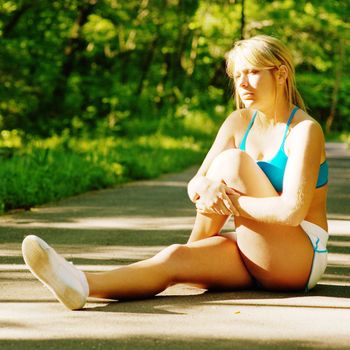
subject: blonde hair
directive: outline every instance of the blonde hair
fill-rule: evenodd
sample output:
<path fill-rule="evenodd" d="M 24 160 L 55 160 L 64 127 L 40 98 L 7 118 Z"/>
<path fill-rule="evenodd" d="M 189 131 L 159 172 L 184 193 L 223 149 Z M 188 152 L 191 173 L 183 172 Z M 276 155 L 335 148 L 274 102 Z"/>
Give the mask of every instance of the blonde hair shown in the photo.
<path fill-rule="evenodd" d="M 226 62 L 226 71 L 229 77 L 233 79 L 234 77 L 234 66 L 237 59 L 245 60 L 248 63 L 254 67 L 260 69 L 278 69 L 283 64 L 287 69 L 287 75 L 285 87 L 285 94 L 290 105 L 295 104 L 305 111 L 305 105 L 301 96 L 296 87 L 294 63 L 293 62 L 291 53 L 285 45 L 279 40 L 273 37 L 265 35 L 258 35 L 248 39 L 237 41 L 232 49 L 228 52 Z M 236 107 L 239 109 L 243 107 L 243 103 L 238 94 L 236 88 L 235 95 Z"/>

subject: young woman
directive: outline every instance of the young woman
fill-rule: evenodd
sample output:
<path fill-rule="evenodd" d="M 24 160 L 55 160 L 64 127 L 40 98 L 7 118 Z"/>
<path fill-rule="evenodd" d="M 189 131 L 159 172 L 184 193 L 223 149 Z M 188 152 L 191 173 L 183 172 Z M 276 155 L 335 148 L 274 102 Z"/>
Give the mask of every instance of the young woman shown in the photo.
<path fill-rule="evenodd" d="M 327 234 L 326 204 L 328 169 L 325 153 L 324 137 L 320 125 L 308 115 L 295 85 L 294 69 L 289 51 L 279 40 L 268 36 L 257 36 L 250 39 L 238 41 L 227 57 L 227 72 L 234 81 L 237 109 L 223 123 L 211 148 L 197 173 L 188 185 L 188 195 L 198 208 L 195 223 L 187 245 L 173 244 L 149 259 L 102 273 L 84 273 L 66 261 L 37 236 L 26 236 L 22 246 L 24 259 L 33 274 L 46 285 L 63 304 L 70 309 L 78 309 L 84 306 L 88 296 L 117 299 L 150 298 L 175 283 L 193 283 L 209 289 L 233 290 L 257 287 L 269 290 L 280 290 L 289 291 L 311 289 L 320 279 L 327 265 Z M 235 232 L 231 234 L 219 234 L 230 215 L 234 216 Z"/>

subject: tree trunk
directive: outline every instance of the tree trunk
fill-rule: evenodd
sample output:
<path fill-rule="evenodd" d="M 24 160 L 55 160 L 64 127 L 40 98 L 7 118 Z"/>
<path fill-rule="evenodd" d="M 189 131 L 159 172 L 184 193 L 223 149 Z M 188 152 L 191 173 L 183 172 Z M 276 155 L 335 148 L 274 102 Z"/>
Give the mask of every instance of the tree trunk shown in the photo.
<path fill-rule="evenodd" d="M 193 17 L 197 10 L 199 5 L 199 1 L 192 0 L 191 3 L 183 0 L 179 0 L 178 7 L 178 26 L 179 30 L 177 39 L 175 45 L 176 49 L 173 56 L 173 64 L 172 71 L 173 75 L 172 77 L 175 84 L 177 86 L 181 89 L 182 88 L 186 73 L 186 66 L 183 64 L 186 53 L 186 48 L 189 42 L 193 45 L 190 52 L 191 52 L 192 58 L 190 57 L 193 63 L 196 56 L 196 52 L 198 43 L 198 36 L 196 36 L 192 39 L 188 26 Z"/>
<path fill-rule="evenodd" d="M 197 29 L 193 34 L 192 39 L 190 52 L 188 61 L 186 59 L 184 53 L 181 58 L 181 62 L 183 67 L 186 71 L 188 77 L 191 77 L 194 71 L 196 62 L 198 45 L 199 39 L 199 32 Z"/>
<path fill-rule="evenodd" d="M 240 38 L 241 40 L 245 38 L 245 6 L 245 0 L 241 0 L 241 21 L 240 34 Z"/>
<path fill-rule="evenodd" d="M 344 55 L 344 47 L 343 40 L 339 39 L 341 40 L 338 43 L 338 60 L 336 64 L 335 71 L 335 79 L 332 93 L 331 104 L 330 112 L 328 118 L 327 116 L 326 125 L 326 131 L 328 134 L 331 130 L 335 117 L 336 109 L 338 101 L 338 96 L 341 79 L 343 65 Z"/>
<path fill-rule="evenodd" d="M 24 3 L 20 8 L 15 11 L 14 12 L 8 23 L 5 24 L 2 31 L 2 37 L 5 38 L 9 37 L 10 34 L 12 30 L 13 30 L 20 19 L 27 11 L 28 9 L 32 7 L 32 3 L 31 3 L 27 2 L 29 3 Z"/>
<path fill-rule="evenodd" d="M 53 90 L 52 97 L 51 101 L 50 101 L 48 110 L 55 115 L 59 114 L 62 110 L 63 104 L 65 97 L 66 89 L 68 80 L 73 70 L 75 61 L 76 55 L 79 51 L 83 50 L 85 46 L 83 41 L 80 37 L 80 32 L 81 28 L 87 21 L 88 17 L 92 12 L 97 0 L 89 0 L 83 2 L 78 9 L 78 14 L 72 28 L 70 37 L 67 42 L 64 52 L 65 58 L 55 86 Z"/>
<path fill-rule="evenodd" d="M 148 51 L 146 56 L 143 60 L 141 67 L 141 75 L 137 90 L 136 91 L 136 95 L 140 95 L 142 92 L 145 80 L 152 63 L 157 44 L 159 38 L 158 34 L 156 34 L 151 43 Z"/>
<path fill-rule="evenodd" d="M 118 58 L 121 63 L 121 69 L 120 82 L 123 84 L 127 82 L 129 76 L 128 72 L 130 68 L 129 69 L 130 60 L 132 53 L 135 49 L 136 45 L 136 39 L 137 29 L 132 29 L 129 33 L 128 37 L 125 40 L 123 28 L 119 28 L 118 32 L 119 40 L 120 50 L 118 54 Z M 149 4 L 149 0 L 142 0 L 138 8 L 137 13 L 133 22 L 133 27 L 136 28 L 141 25 L 142 22 L 149 14 L 148 8 Z M 138 95 L 142 92 L 144 79 L 146 78 L 149 67 L 148 68 L 144 62 L 140 65 L 145 67 L 142 71 L 142 76 L 139 82 L 138 87 L 136 90 Z M 143 57 L 143 55 L 140 56 Z"/>

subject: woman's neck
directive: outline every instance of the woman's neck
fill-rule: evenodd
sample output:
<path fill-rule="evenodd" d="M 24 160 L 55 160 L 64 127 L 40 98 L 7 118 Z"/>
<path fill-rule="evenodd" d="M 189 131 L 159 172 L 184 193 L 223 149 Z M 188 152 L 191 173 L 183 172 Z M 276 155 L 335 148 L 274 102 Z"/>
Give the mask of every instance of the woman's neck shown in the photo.
<path fill-rule="evenodd" d="M 273 106 L 266 108 L 259 109 L 259 118 L 263 124 L 274 125 L 278 123 L 282 123 L 287 122 L 288 119 L 290 115 L 291 111 L 294 106 L 295 105 L 291 105 L 288 101 L 283 102 L 285 103 L 280 103 L 275 106 Z"/>

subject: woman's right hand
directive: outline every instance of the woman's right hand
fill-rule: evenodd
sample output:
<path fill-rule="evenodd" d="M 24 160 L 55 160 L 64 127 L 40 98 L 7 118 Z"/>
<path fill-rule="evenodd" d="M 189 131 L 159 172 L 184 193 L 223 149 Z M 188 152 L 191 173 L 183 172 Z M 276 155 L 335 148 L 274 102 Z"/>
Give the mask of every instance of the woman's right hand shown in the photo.
<path fill-rule="evenodd" d="M 190 200 L 196 204 L 197 211 L 201 213 L 214 213 L 222 215 L 229 215 L 233 214 L 238 216 L 239 214 L 237 209 L 233 205 L 229 197 L 227 192 L 233 191 L 224 184 L 220 182 L 214 181 L 209 179 L 204 176 L 196 176 L 188 183 L 188 193 Z"/>

